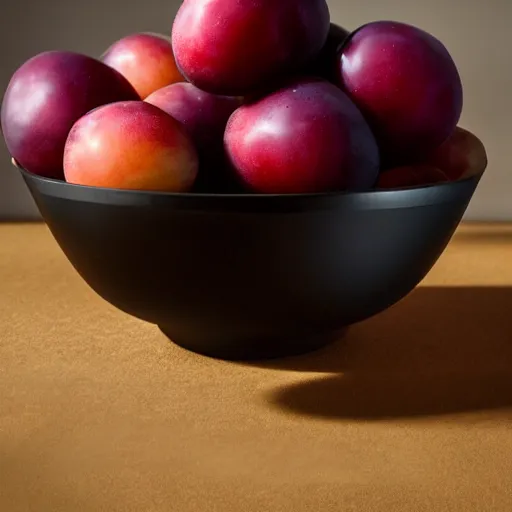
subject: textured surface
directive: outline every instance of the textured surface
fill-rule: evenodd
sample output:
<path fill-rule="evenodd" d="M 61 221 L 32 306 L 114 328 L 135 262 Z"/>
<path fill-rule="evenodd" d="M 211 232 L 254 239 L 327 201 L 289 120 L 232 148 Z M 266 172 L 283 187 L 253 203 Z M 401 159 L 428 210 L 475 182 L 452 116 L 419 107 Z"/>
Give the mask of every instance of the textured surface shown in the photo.
<path fill-rule="evenodd" d="M 0 225 L 0 510 L 12 512 L 140 512 L 323 511 L 392 512 L 509 511 L 512 506 L 512 227 L 463 227 L 422 287 L 388 312 L 353 328 L 344 341 L 312 355 L 264 364 L 234 364 L 202 358 L 171 345 L 157 329 L 118 312 L 97 297 L 76 275 L 43 225 Z"/>

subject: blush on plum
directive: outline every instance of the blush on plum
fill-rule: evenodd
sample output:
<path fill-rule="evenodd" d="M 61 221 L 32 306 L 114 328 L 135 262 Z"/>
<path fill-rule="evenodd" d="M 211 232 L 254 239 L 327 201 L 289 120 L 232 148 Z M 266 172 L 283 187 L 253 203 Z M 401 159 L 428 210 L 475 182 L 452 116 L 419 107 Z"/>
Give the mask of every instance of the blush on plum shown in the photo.
<path fill-rule="evenodd" d="M 145 98 L 158 89 L 183 80 L 183 78 L 176 65 L 170 38 L 160 34 L 150 33 L 136 33 L 123 38 L 114 43 L 102 56 L 102 61 L 122 74 L 134 87 L 142 99 Z"/>
<path fill-rule="evenodd" d="M 225 145 L 230 161 L 244 183 L 252 190 L 265 193 L 312 193 L 346 189 L 363 190 L 373 186 L 379 169 L 379 157 L 377 145 L 368 125 L 355 105 L 336 86 L 319 79 L 308 79 L 291 83 L 266 97 L 237 109 L 229 120 L 225 136 Z"/>
<path fill-rule="evenodd" d="M 114 103 L 97 108 L 83 117 L 73 126 L 66 143 L 64 157 L 64 174 L 67 182 L 81 185 L 125 189 L 176 192 L 185 192 L 190 190 L 197 176 L 198 158 L 193 144 L 180 123 L 157 107 L 141 101 Z"/>
<path fill-rule="evenodd" d="M 184 0 L 174 21 L 172 32 L 172 42 L 177 63 L 187 80 L 206 91 L 217 94 L 240 96 L 249 94 L 266 87 L 278 78 L 299 70 L 320 52 L 327 39 L 330 23 L 329 9 L 325 0 Z"/>

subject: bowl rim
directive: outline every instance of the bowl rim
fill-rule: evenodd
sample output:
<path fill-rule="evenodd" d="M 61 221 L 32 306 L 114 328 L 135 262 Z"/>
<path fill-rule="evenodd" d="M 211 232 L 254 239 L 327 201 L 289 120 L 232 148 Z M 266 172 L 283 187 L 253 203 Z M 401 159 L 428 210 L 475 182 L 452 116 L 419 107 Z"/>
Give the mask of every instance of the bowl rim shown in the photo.
<path fill-rule="evenodd" d="M 315 193 L 267 194 L 259 193 L 228 193 L 172 192 L 111 188 L 73 184 L 59 179 L 45 177 L 31 172 L 16 165 L 30 189 L 30 183 L 36 183 L 35 188 L 42 194 L 69 200 L 107 204 L 128 205 L 139 204 L 139 205 L 171 203 L 180 208 L 202 210 L 214 208 L 243 210 L 254 209 L 258 211 L 290 209 L 322 209 L 343 203 L 354 205 L 361 209 L 381 209 L 424 206 L 433 204 L 457 201 L 473 193 L 486 169 L 459 180 L 408 187 L 383 189 L 372 189 L 361 191 L 338 191 Z"/>

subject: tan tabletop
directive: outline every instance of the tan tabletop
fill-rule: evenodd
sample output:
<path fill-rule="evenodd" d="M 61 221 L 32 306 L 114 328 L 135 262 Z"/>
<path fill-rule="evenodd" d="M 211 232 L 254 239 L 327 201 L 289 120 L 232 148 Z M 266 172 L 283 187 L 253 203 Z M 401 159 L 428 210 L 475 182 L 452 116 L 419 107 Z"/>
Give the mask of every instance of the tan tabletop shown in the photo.
<path fill-rule="evenodd" d="M 512 226 L 468 226 L 461 228 L 442 258 L 420 288 L 389 311 L 352 328 L 346 339 L 315 354 L 271 363 L 246 365 L 206 359 L 173 346 L 156 328 L 119 312 L 95 295 L 75 273 L 43 225 L 0 225 L 0 512 L 204 512 L 304 512 L 363 512 L 512 511 Z"/>

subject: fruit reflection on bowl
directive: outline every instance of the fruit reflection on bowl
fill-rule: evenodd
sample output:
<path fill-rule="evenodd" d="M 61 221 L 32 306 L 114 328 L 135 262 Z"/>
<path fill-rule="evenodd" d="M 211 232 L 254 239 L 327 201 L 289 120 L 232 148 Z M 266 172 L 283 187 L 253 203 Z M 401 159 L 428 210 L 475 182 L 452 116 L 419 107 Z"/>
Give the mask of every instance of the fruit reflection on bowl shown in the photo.
<path fill-rule="evenodd" d="M 481 173 L 458 181 L 406 189 L 314 194 L 181 194 L 86 187 L 46 178 L 21 170 L 22 175 L 46 223 L 68 259 L 86 282 L 103 298 L 121 310 L 158 326 L 175 343 L 198 353 L 226 359 L 259 359 L 296 354 L 317 348 L 336 338 L 345 327 L 368 318 L 388 308 L 411 292 L 429 271 L 442 253 L 458 225 L 480 180 Z"/>

